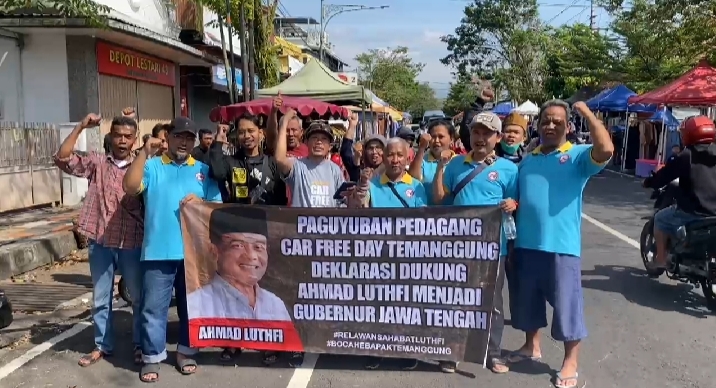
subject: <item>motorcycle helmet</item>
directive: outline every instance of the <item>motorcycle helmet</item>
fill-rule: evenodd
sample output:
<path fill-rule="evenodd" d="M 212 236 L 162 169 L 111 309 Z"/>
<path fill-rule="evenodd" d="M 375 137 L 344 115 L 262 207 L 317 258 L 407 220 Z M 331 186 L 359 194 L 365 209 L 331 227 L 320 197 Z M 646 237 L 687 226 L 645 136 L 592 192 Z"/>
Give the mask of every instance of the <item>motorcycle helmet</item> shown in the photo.
<path fill-rule="evenodd" d="M 709 144 L 716 140 L 716 127 L 713 121 L 709 118 L 705 116 L 693 116 L 684 120 L 680 128 L 680 134 L 683 146 L 689 146 L 699 144 Z"/>

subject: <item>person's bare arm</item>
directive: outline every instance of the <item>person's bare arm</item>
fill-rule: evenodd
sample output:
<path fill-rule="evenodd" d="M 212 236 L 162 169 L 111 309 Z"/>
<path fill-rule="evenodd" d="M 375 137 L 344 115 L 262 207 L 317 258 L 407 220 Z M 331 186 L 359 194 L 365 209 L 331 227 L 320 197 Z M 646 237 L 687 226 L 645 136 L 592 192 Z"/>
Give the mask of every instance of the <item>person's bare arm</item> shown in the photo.
<path fill-rule="evenodd" d="M 79 123 L 74 128 L 61 144 L 56 156 L 57 159 L 66 159 L 72 156 L 76 144 L 80 135 L 85 129 L 95 127 L 101 122 L 101 116 L 96 114 L 90 113 Z"/>
<path fill-rule="evenodd" d="M 429 145 L 431 137 L 429 134 L 425 133 L 420 136 L 418 149 L 415 154 L 414 158 L 409 167 L 408 172 L 412 177 L 418 180 L 422 181 L 423 178 L 422 173 L 422 165 L 424 158 L 426 150 Z"/>
<path fill-rule="evenodd" d="M 283 176 L 289 175 L 293 167 L 293 159 L 288 157 L 287 152 L 287 127 L 290 121 L 296 116 L 296 112 L 291 108 L 285 115 L 280 126 L 277 136 L 274 156 L 276 160 L 279 171 Z"/>
<path fill-rule="evenodd" d="M 441 153 L 441 157 L 439 161 L 433 183 L 433 198 L 436 203 L 440 204 L 450 194 L 449 189 L 445 184 L 444 180 L 444 176 L 445 168 L 452 158 L 452 153 L 448 150 L 446 150 Z"/>
<path fill-rule="evenodd" d="M 272 110 L 268 116 L 267 124 L 265 134 L 265 138 L 267 147 L 267 151 L 275 151 L 277 146 L 276 141 L 278 137 L 279 125 L 278 114 L 280 109 L 283 105 L 283 101 L 282 96 L 280 91 L 278 95 L 273 100 Z"/>
<path fill-rule="evenodd" d="M 155 138 L 150 138 L 145 144 L 142 150 L 130 165 L 123 179 L 122 185 L 125 193 L 132 195 L 137 195 L 144 189 L 142 186 L 144 175 L 145 164 L 147 160 L 158 151 L 162 143 L 161 139 Z"/>
<path fill-rule="evenodd" d="M 592 147 L 591 156 L 594 162 L 601 164 L 610 160 L 614 152 L 614 146 L 609 133 L 603 124 L 591 111 L 584 102 L 581 101 L 574 104 L 573 108 L 586 120 L 592 142 Z"/>

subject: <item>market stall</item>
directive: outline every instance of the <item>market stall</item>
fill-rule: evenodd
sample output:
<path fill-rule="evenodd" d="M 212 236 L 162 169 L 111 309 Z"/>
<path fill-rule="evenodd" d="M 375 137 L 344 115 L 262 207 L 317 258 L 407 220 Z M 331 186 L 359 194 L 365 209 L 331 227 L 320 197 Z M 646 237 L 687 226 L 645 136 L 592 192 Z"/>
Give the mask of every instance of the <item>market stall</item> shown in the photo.
<path fill-rule="evenodd" d="M 631 104 L 656 104 L 663 105 L 662 111 L 667 110 L 666 105 L 671 107 L 678 106 L 711 107 L 710 106 L 716 105 L 716 85 L 713 81 L 716 77 L 716 68 L 712 67 L 705 61 L 701 61 L 695 68 L 670 83 L 651 91 L 638 96 L 630 97 L 628 101 Z M 654 161 L 656 166 L 663 163 L 666 158 L 667 147 L 666 149 L 668 130 L 663 130 L 660 135 L 659 146 Z"/>
<path fill-rule="evenodd" d="M 256 94 L 258 98 L 265 98 L 277 96 L 281 92 L 283 96 L 306 97 L 316 100 L 325 101 L 335 103 L 340 105 L 345 104 L 352 104 L 370 106 L 372 102 L 371 95 L 373 94 L 360 85 L 350 85 L 340 80 L 337 75 L 330 70 L 318 60 L 311 60 L 298 72 L 278 85 L 270 88 L 256 90 Z"/>
<path fill-rule="evenodd" d="M 516 108 L 515 104 L 511 101 L 504 101 L 496 104 L 492 110 L 493 113 L 503 118 L 508 115 Z"/>
<path fill-rule="evenodd" d="M 528 100 L 516 108 L 513 109 L 513 111 L 526 116 L 534 116 L 538 115 L 539 111 L 539 107 L 535 104 L 529 100 Z"/>

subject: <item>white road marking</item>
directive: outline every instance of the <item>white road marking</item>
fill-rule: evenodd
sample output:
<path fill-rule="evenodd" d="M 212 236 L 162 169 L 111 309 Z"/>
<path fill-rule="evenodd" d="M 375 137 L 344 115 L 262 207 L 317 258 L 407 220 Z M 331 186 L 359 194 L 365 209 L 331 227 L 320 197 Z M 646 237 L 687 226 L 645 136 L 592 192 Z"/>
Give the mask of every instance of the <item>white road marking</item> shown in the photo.
<path fill-rule="evenodd" d="M 300 367 L 295 369 L 293 374 L 286 388 L 307 388 L 309 384 L 316 364 L 319 356 L 318 354 L 308 353 L 305 355 L 303 365 Z"/>
<path fill-rule="evenodd" d="M 618 231 L 595 219 L 591 217 L 584 213 L 582 213 L 582 217 L 589 222 L 606 232 L 628 244 L 636 249 L 640 249 L 640 244 L 636 241 Z"/>
<path fill-rule="evenodd" d="M 77 335 L 92 325 L 92 323 L 85 321 L 76 324 L 68 330 L 32 348 L 24 354 L 5 365 L 0 368 L 0 381 L 20 368 L 58 343 Z"/>

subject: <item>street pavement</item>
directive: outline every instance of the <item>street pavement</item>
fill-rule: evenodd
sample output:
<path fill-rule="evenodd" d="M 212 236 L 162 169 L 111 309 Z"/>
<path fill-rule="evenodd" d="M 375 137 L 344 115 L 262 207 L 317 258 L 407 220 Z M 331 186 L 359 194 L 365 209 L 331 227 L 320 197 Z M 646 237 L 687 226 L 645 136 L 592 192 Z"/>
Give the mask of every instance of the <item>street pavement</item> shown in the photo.
<path fill-rule="evenodd" d="M 601 227 L 586 219 L 583 223 L 583 281 L 586 315 L 590 335 L 581 348 L 580 387 L 586 382 L 589 387 L 713 387 L 716 376 L 712 363 L 716 340 L 714 318 L 705 309 L 702 293 L 689 286 L 662 279 L 658 281 L 645 277 L 636 245 L 643 222 L 640 218 L 650 213 L 649 193 L 634 179 L 606 171 L 592 179 L 585 192 L 584 212 Z M 514 365 L 508 375 L 496 375 L 473 364 L 461 363 L 459 372 L 453 375 L 442 374 L 434 364 L 424 363 L 416 370 L 407 372 L 398 370 L 387 363 L 378 371 L 363 371 L 361 358 L 320 356 L 312 369 L 314 356 L 307 356 L 306 368 L 293 370 L 283 362 L 269 368 L 261 367 L 259 354 L 246 352 L 235 363 L 221 364 L 216 351 L 203 351 L 200 360 L 201 369 L 195 376 L 182 377 L 168 363 L 162 366 L 160 381 L 154 386 L 177 388 L 230 386 L 273 388 L 413 387 L 418 388 L 490 386 L 496 388 L 521 387 L 550 387 L 551 374 L 561 365 L 562 346 L 550 338 L 547 330 L 543 343 L 543 362 Z M 139 387 L 145 385 L 138 380 L 138 368 L 131 364 L 129 313 L 123 310 L 118 312 L 116 356 L 88 368 L 77 367 L 78 356 L 92 349 L 92 331 L 87 329 L 45 351 L 16 370 L 13 365 L 33 344 L 0 355 L 0 388 L 79 387 Z M 506 349 L 515 349 L 521 345 L 522 335 L 508 327 L 503 341 Z M 176 338 L 176 322 L 170 322 L 170 337 Z M 174 358 L 172 342 L 170 360 Z"/>

